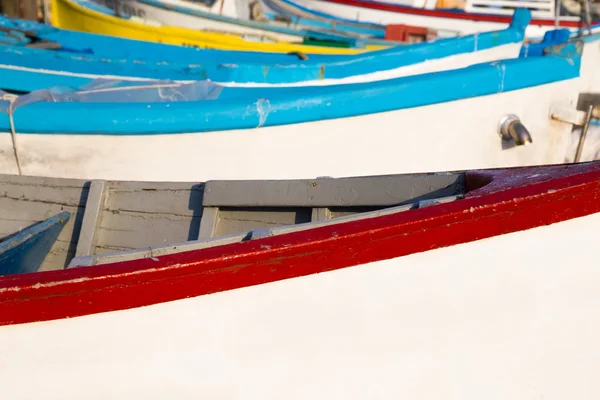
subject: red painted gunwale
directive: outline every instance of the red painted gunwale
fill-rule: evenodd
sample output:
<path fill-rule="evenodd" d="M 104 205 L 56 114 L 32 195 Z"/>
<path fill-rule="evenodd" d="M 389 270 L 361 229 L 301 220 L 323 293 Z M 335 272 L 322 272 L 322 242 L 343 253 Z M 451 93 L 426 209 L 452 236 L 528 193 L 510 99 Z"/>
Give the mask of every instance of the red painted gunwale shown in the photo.
<path fill-rule="evenodd" d="M 372 1 L 350 0 L 320 0 L 320 1 L 376 10 L 387 11 L 396 13 L 418 15 L 429 17 L 445 18 L 486 22 L 490 22 L 510 24 L 512 20 L 511 16 L 496 15 L 471 13 L 437 9 L 427 9 L 397 5 Z M 554 19 L 532 19 L 529 25 L 554 26 Z M 560 21 L 559 26 L 563 28 L 577 28 L 581 26 L 579 21 Z"/>
<path fill-rule="evenodd" d="M 308 275 L 440 248 L 549 224 L 600 212 L 600 162 L 585 164 L 468 172 L 467 186 L 474 189 L 463 200 L 411 211 L 324 227 L 251 241 L 162 256 L 99 266 L 4 277 L 0 278 L 0 325 L 7 325 L 59 319 L 133 308 Z"/>

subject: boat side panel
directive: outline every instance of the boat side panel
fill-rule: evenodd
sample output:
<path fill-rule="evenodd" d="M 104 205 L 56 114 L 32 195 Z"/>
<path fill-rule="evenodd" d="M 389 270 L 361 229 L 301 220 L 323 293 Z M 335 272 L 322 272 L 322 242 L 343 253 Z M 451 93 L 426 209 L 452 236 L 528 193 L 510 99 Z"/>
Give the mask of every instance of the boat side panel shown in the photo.
<path fill-rule="evenodd" d="M 597 397 L 600 389 L 593 371 L 600 354 L 597 338 L 600 333 L 600 316 L 592 311 L 600 307 L 600 275 L 594 262 L 596 245 L 593 227 L 600 225 L 600 213 L 591 216 L 465 244 L 330 272 L 124 311 L 68 319 L 0 328 L 0 347 L 6 367 L 0 381 L 7 397 L 36 397 L 42 390 L 62 399 L 77 398 L 101 399 L 126 393 L 138 397 L 237 397 L 241 393 L 248 399 L 338 397 L 360 400 L 379 392 L 382 396 L 459 400 L 481 398 L 494 399 L 542 397 L 552 400 Z"/>
<path fill-rule="evenodd" d="M 350 117 L 425 106 L 511 91 L 531 89 L 548 84 L 568 81 L 579 76 L 580 58 L 557 58 L 553 56 L 545 56 L 501 61 L 488 64 L 480 64 L 461 69 L 394 79 L 348 85 L 331 85 L 325 91 L 321 88 L 301 87 L 292 92 L 286 87 L 256 88 L 243 88 L 227 87 L 218 91 L 218 100 L 206 100 L 148 103 L 138 102 L 118 104 L 99 102 L 82 103 L 78 102 L 38 102 L 17 108 L 14 114 L 16 130 L 21 133 L 55 133 L 133 135 L 168 134 L 195 132 L 207 132 L 275 126 Z M 0 115 L 0 126 L 6 131 L 10 129 L 8 117 Z M 46 117 L 42 120 L 38 119 L 39 114 Z M 85 115 L 80 111 L 85 107 Z M 565 101 L 570 100 L 563 95 Z"/>
<path fill-rule="evenodd" d="M 36 134 L 18 135 L 18 146 L 24 173 L 57 177 L 150 180 L 204 181 L 214 179 L 285 179 L 324 176 L 355 176 L 555 163 L 564 162 L 570 139 L 571 125 L 549 119 L 550 107 L 554 105 L 575 106 L 578 93 L 577 80 L 569 80 L 522 90 L 428 106 L 362 116 L 254 129 L 171 135 L 134 135 L 128 136 Z M 498 123 L 508 113 L 517 113 L 533 137 L 533 145 L 506 149 L 498 134 Z M 10 134 L 0 134 L 6 155 L 0 169 L 14 168 L 14 161 L 11 157 Z"/>
<path fill-rule="evenodd" d="M 581 69 L 580 76 L 582 77 L 581 82 L 581 93 L 587 93 L 600 94 L 600 73 L 598 72 L 600 67 L 600 33 L 592 36 L 584 41 L 584 47 L 581 62 Z"/>
<path fill-rule="evenodd" d="M 368 8 L 340 2 L 334 2 L 319 0 L 294 0 L 299 4 L 306 7 L 340 17 L 366 23 L 387 24 L 404 24 L 420 26 L 426 26 L 432 29 L 439 29 L 459 32 L 462 34 L 469 34 L 502 29 L 506 27 L 508 22 L 505 16 L 498 18 L 501 21 L 485 21 L 481 20 L 452 18 L 441 15 L 423 15 L 416 13 L 391 12 L 386 10 L 373 8 Z M 535 19 L 526 31 L 526 37 L 540 37 L 547 31 L 554 28 L 551 24 L 545 26 L 537 25 Z M 432 10 L 426 10 L 416 9 L 428 13 Z"/>

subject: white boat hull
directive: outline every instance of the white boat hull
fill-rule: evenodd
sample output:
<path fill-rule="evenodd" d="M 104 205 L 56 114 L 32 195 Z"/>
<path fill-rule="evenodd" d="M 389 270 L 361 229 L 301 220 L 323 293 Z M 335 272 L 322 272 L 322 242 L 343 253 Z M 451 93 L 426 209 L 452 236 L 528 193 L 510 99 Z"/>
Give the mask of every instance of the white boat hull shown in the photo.
<path fill-rule="evenodd" d="M 353 176 L 561 163 L 573 156 L 568 153 L 572 124 L 549 119 L 552 106 L 575 107 L 579 88 L 577 78 L 503 93 L 420 107 L 354 117 L 243 130 L 161 135 L 117 135 L 19 134 L 17 125 L 17 147 L 23 174 L 67 178 L 136 180 L 203 181 L 213 179 L 287 179 L 320 176 Z M 498 133 L 498 123 L 508 114 L 517 114 L 533 137 L 533 145 L 507 148 Z M 5 133 L 0 136 L 0 172 L 17 173 L 11 134 Z"/>
<path fill-rule="evenodd" d="M 595 263 L 600 213 L 537 228 L 354 267 L 139 308 L 57 320 L 0 327 L 0 385 L 4 398 L 91 399 L 126 398 L 313 399 L 417 398 L 457 400 L 594 399 L 600 396 L 595 367 L 600 356 L 600 316 L 596 311 L 600 306 L 600 271 Z"/>
<path fill-rule="evenodd" d="M 598 72 L 600 67 L 600 33 L 597 34 L 597 40 L 585 42 L 581 62 L 580 76 L 581 78 L 581 93 L 593 93 L 600 94 L 600 73 Z"/>

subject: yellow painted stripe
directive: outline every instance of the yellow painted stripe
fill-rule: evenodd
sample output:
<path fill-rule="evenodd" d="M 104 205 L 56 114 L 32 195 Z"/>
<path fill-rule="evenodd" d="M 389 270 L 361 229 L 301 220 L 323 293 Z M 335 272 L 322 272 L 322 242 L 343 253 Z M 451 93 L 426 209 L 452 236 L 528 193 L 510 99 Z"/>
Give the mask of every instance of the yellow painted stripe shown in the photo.
<path fill-rule="evenodd" d="M 60 28 L 139 40 L 169 44 L 212 49 L 284 53 L 299 52 L 307 54 L 354 54 L 384 48 L 386 46 L 370 46 L 365 49 L 353 49 L 302 45 L 289 42 L 277 42 L 271 43 L 248 41 L 237 35 L 205 32 L 170 26 L 160 26 L 139 20 L 128 20 L 98 12 L 84 7 L 69 0 L 52 0 L 52 21 L 55 26 Z"/>

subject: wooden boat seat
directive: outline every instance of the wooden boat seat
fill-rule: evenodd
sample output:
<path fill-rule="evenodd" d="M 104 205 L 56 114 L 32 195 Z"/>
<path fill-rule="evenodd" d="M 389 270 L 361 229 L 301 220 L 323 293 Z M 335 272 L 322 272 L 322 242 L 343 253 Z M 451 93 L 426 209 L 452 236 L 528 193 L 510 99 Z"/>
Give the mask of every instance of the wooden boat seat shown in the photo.
<path fill-rule="evenodd" d="M 427 175 L 409 175 L 351 178 L 278 181 L 208 181 L 205 186 L 203 202 L 203 214 L 199 234 L 199 238 L 211 238 L 236 233 L 285 225 L 291 225 L 315 222 L 407 204 L 412 204 L 427 200 L 446 197 L 464 193 L 464 178 L 462 174 L 431 174 Z"/>

